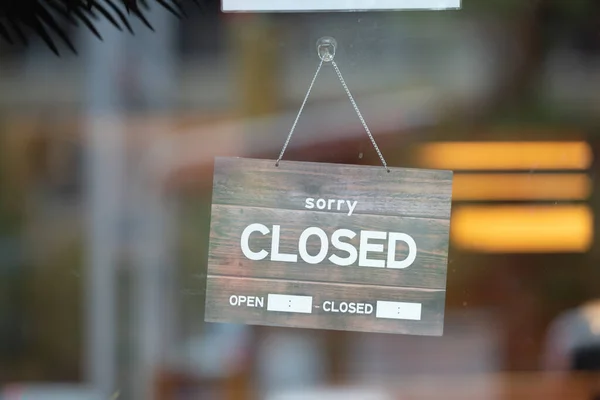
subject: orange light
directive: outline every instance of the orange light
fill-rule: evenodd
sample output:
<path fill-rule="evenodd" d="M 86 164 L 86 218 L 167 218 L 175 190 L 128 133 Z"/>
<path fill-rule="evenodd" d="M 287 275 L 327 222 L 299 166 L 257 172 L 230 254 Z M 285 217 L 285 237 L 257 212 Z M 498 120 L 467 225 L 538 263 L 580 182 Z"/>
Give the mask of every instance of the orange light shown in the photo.
<path fill-rule="evenodd" d="M 590 146 L 584 142 L 447 142 L 426 144 L 417 149 L 418 162 L 424 167 L 438 169 L 463 170 L 584 170 L 590 167 L 593 157 Z"/>
<path fill-rule="evenodd" d="M 453 243 L 458 247 L 466 250 L 495 253 L 542 253 L 585 252 L 592 246 L 594 232 L 593 223 L 593 214 L 589 207 L 583 205 L 563 206 L 536 206 L 465 206 L 456 208 L 453 213 L 451 223 L 451 235 Z"/>
<path fill-rule="evenodd" d="M 592 192 L 592 181 L 586 174 L 455 174 L 453 184 L 453 200 L 461 201 L 468 200 L 586 200 Z"/>

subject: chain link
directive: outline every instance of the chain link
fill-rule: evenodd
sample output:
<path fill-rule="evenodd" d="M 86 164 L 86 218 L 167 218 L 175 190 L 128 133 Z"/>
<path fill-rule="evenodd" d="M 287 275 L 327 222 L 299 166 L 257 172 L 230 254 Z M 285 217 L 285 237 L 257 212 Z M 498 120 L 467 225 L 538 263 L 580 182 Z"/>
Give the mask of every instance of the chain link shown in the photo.
<path fill-rule="evenodd" d="M 351 103 L 363 126 L 382 163 L 388 173 L 391 172 L 367 124 L 360 111 L 358 106 L 351 93 L 345 81 L 337 64 L 333 59 L 333 57 L 328 51 L 324 57 L 320 55 L 321 61 L 312 80 L 303 102 L 292 126 L 275 165 L 278 166 L 290 142 L 292 136 L 295 131 L 297 125 L 300 117 L 304 109 L 324 62 L 331 62 L 340 81 Z"/>
<path fill-rule="evenodd" d="M 361 122 L 383 165 L 389 174 L 390 171 L 384 158 L 382 153 L 379 148 L 369 128 L 360 111 L 358 106 L 353 97 L 336 63 L 333 59 L 331 62 L 338 76 L 341 83 L 344 88 L 351 103 Z"/>
<path fill-rule="evenodd" d="M 276 166 L 279 166 L 279 162 L 280 162 L 287 148 L 298 123 L 300 117 L 306 104 L 311 92 L 314 85 L 322 67 L 325 60 L 321 60 L 315 73 L 300 109 L 292 126 L 289 133 L 287 138 L 276 162 Z"/>

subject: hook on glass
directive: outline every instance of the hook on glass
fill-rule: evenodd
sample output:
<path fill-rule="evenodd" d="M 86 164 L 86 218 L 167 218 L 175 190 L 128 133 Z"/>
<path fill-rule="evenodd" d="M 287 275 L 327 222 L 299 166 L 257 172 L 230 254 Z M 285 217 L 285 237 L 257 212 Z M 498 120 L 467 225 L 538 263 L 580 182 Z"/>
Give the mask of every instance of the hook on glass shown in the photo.
<path fill-rule="evenodd" d="M 320 59 L 325 62 L 329 62 L 333 61 L 336 52 L 337 42 L 333 37 L 321 37 L 317 42 L 317 51 Z"/>

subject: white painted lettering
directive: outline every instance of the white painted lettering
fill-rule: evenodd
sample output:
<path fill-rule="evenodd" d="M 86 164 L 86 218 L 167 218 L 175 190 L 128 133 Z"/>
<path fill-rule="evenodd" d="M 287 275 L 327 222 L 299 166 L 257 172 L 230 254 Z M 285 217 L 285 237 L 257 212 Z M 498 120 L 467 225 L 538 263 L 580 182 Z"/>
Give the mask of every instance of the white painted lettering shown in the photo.
<path fill-rule="evenodd" d="M 322 199 L 318 199 L 316 203 L 319 210 L 323 210 L 326 206 L 326 200 Z"/>
<path fill-rule="evenodd" d="M 232 295 L 229 299 L 229 304 L 233 306 L 237 306 L 241 307 L 244 306 L 256 308 L 264 308 L 264 297 L 250 296 L 236 295 Z"/>
<path fill-rule="evenodd" d="M 342 211 L 345 205 L 348 209 L 347 215 L 350 216 L 352 215 L 357 205 L 358 201 L 354 200 L 355 201 L 340 199 L 325 199 L 321 198 L 317 199 L 313 198 L 305 198 L 305 209 L 314 209 L 315 207 L 320 210 L 333 210 Z"/>
<path fill-rule="evenodd" d="M 327 234 L 321 229 L 316 227 L 311 227 L 303 231 L 300 237 L 299 242 L 299 252 L 301 257 L 306 263 L 313 264 L 317 264 L 323 261 L 327 255 L 329 246 Z M 307 242 L 309 237 L 314 235 L 318 236 L 320 240 L 321 246 L 319 252 L 316 256 L 312 256 L 308 253 L 307 248 Z"/>
<path fill-rule="evenodd" d="M 293 254 L 285 254 L 279 252 L 280 236 L 280 225 L 273 225 L 273 231 L 271 251 L 271 261 L 288 262 L 293 262 L 293 263 L 297 262 L 297 255 Z"/>
<path fill-rule="evenodd" d="M 369 239 L 386 239 L 387 234 L 385 232 L 375 231 L 361 231 L 360 241 L 359 262 L 359 266 L 366 267 L 385 268 L 385 260 L 376 260 L 368 259 L 368 252 L 383 252 L 384 248 L 383 244 L 375 244 L 369 243 Z"/>
<path fill-rule="evenodd" d="M 351 216 L 354 211 L 355 208 L 357 204 L 357 201 L 351 202 L 348 200 L 346 200 L 346 202 L 349 208 L 348 216 Z"/>
<path fill-rule="evenodd" d="M 329 256 L 328 260 L 333 264 L 339 266 L 352 266 L 380 268 L 403 269 L 410 267 L 416 260 L 418 249 L 415 240 L 407 233 L 372 231 L 361 231 L 358 247 L 351 242 L 358 234 L 350 229 L 336 229 L 331 235 L 331 240 L 323 229 L 316 227 L 308 227 L 301 233 L 297 243 L 297 250 L 288 254 L 281 252 L 280 246 L 282 242 L 280 225 L 273 225 L 271 230 L 261 223 L 254 223 L 245 228 L 242 233 L 240 242 L 242 253 L 249 259 L 255 261 L 262 261 L 270 254 L 271 261 L 297 263 L 299 255 L 306 264 L 318 264 L 322 262 Z M 255 231 L 266 235 L 271 233 L 271 242 L 270 253 L 263 249 L 257 252 L 251 250 L 249 244 L 250 237 Z M 404 242 L 408 247 L 408 255 L 402 260 L 397 260 L 397 242 Z M 313 235 L 318 237 L 312 240 L 318 240 L 319 244 L 314 247 L 318 254 L 308 254 L 308 241 Z M 383 253 L 387 250 L 386 259 L 369 258 L 370 253 Z M 290 238 L 284 236 L 283 243 L 290 247 Z M 381 243 L 373 242 L 375 240 L 385 240 Z M 330 252 L 330 241 L 332 248 Z"/>
<path fill-rule="evenodd" d="M 372 304 L 366 303 L 346 302 L 342 302 L 338 303 L 334 301 L 324 301 L 322 305 L 323 312 L 334 313 L 353 314 L 368 315 L 372 314 L 374 309 Z"/>
<path fill-rule="evenodd" d="M 350 255 L 346 258 L 343 258 L 335 254 L 331 255 L 329 259 L 333 264 L 341 266 L 349 266 L 355 263 L 358 257 L 358 253 L 356 248 L 352 244 L 340 241 L 340 237 L 346 237 L 350 239 L 354 238 L 356 235 L 356 233 L 350 230 L 346 229 L 339 229 L 334 232 L 332 236 L 332 245 L 336 248 L 346 252 Z"/>
<path fill-rule="evenodd" d="M 334 199 L 329 199 L 328 202 L 328 210 L 331 210 L 332 206 L 332 204 L 335 204 L 336 200 Z"/>
<path fill-rule="evenodd" d="M 259 232 L 265 235 L 269 233 L 269 229 L 263 224 L 256 223 L 252 224 L 245 228 L 241 235 L 241 248 L 244 255 L 249 259 L 254 261 L 258 261 L 262 260 L 267 257 L 268 253 L 265 249 L 258 252 L 254 252 L 250 250 L 249 245 L 249 239 L 250 235 L 254 232 Z"/>
<path fill-rule="evenodd" d="M 403 233 L 389 232 L 388 249 L 387 268 L 396 269 L 404 269 L 408 267 L 413 264 L 416 258 L 417 252 L 417 247 L 416 243 L 412 237 Z M 401 241 L 405 242 L 408 246 L 409 251 L 407 256 L 405 260 L 399 261 L 395 260 L 396 252 L 396 241 Z"/>

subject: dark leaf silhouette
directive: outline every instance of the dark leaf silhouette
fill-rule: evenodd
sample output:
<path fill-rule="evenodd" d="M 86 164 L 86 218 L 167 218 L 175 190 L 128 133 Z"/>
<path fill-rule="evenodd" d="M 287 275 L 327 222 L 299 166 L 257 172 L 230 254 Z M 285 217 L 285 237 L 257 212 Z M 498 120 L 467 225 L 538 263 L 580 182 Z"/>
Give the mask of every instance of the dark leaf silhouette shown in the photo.
<path fill-rule="evenodd" d="M 111 0 L 105 0 L 106 3 L 119 18 L 121 21 L 126 27 L 131 34 L 134 34 L 134 32 L 127 18 L 127 17 L 117 5 Z"/>
<path fill-rule="evenodd" d="M 184 12 L 180 4 L 175 0 L 173 0 L 173 4 L 179 9 L 177 10 L 167 2 L 164 0 L 156 0 L 158 3 L 178 18 L 181 18 L 184 13 Z"/>
<path fill-rule="evenodd" d="M 150 8 L 150 7 L 147 1 L 145 0 L 139 0 L 139 4 L 146 10 L 149 10 Z"/>
<path fill-rule="evenodd" d="M 78 8 L 74 10 L 73 11 L 78 18 L 84 23 L 95 36 L 101 40 L 103 40 L 102 36 L 100 34 L 97 30 L 94 25 L 89 19 L 81 10 L 81 9 Z"/>
<path fill-rule="evenodd" d="M 94 7 L 109 21 L 120 31 L 122 31 L 122 27 L 121 26 L 109 11 L 106 10 L 103 5 L 96 3 L 94 3 Z"/>
<path fill-rule="evenodd" d="M 75 53 L 77 53 L 73 45 L 68 37 L 63 30 L 57 23 L 54 18 L 47 10 L 41 7 L 38 13 L 40 19 L 53 31 L 57 34 L 70 49 Z"/>
<path fill-rule="evenodd" d="M 72 14 L 66 6 L 61 1 L 55 0 L 49 0 L 47 3 L 50 9 L 59 15 L 64 18 L 71 24 L 77 27 L 79 26 L 78 20 L 74 18 Z"/>
<path fill-rule="evenodd" d="M 28 41 L 26 36 L 20 26 L 13 21 L 10 21 L 10 24 L 13 30 L 19 37 L 19 38 L 23 44 L 27 46 L 28 45 Z"/>
<path fill-rule="evenodd" d="M 11 44 L 13 44 L 12 38 L 11 37 L 9 33 L 0 20 L 0 36 L 5 40 Z"/>
<path fill-rule="evenodd" d="M 131 13 L 132 13 L 144 23 L 150 30 L 154 31 L 154 29 L 149 22 L 145 17 L 143 13 L 137 7 L 135 10 L 131 9 Z"/>
<path fill-rule="evenodd" d="M 138 1 L 144 1 L 142 0 L 122 0 L 128 13 L 133 12 L 139 12 L 139 8 Z"/>
<path fill-rule="evenodd" d="M 80 8 L 83 10 L 81 11 L 84 11 L 95 20 L 99 20 L 99 19 L 98 15 L 94 12 L 93 8 L 93 4 L 88 5 L 87 2 L 84 7 Z"/>
<path fill-rule="evenodd" d="M 157 6 L 166 10 L 178 18 L 184 18 L 186 14 L 183 4 L 184 1 L 191 1 L 197 6 L 203 7 L 198 0 L 11 0 L 0 0 L 0 40 L 13 44 L 16 36 L 24 45 L 28 44 L 27 33 L 35 35 L 42 39 L 55 54 L 60 54 L 54 38 L 55 36 L 77 55 L 76 50 L 66 32 L 66 27 L 59 23 L 56 18 L 70 26 L 75 27 L 83 26 L 94 34 L 98 39 L 103 40 L 101 35 L 94 23 L 102 19 L 109 21 L 117 29 L 122 31 L 124 26 L 130 34 L 134 34 L 129 18 L 138 18 L 150 31 L 154 29 L 145 14 L 153 7 Z"/>
<path fill-rule="evenodd" d="M 41 37 L 48 46 L 56 55 L 60 55 L 58 50 L 52 39 L 44 26 L 36 16 L 31 22 L 32 27 L 35 32 Z"/>

